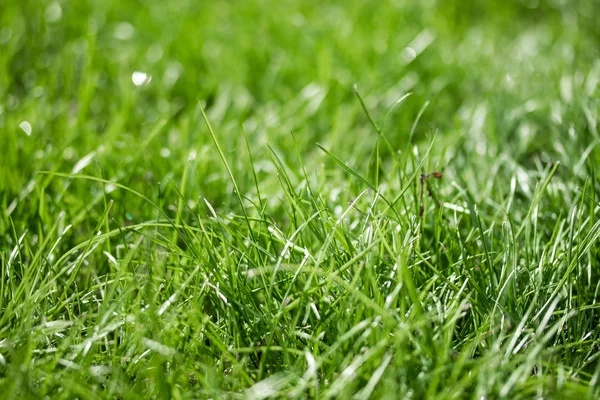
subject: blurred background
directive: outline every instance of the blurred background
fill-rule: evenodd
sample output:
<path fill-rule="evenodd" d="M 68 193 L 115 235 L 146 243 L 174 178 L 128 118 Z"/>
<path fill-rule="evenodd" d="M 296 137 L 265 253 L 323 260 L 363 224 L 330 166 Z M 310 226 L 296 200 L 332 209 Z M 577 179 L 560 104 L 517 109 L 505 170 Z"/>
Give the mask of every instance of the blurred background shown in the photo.
<path fill-rule="evenodd" d="M 178 198 L 167 183 L 181 184 L 183 170 L 188 165 L 187 184 L 192 209 L 198 196 L 207 196 L 225 208 L 235 207 L 230 185 L 199 113 L 199 104 L 204 106 L 244 191 L 252 189 L 243 130 L 247 132 L 260 180 L 266 191 L 279 188 L 267 143 L 295 171 L 299 168 L 296 145 L 306 165 L 316 172 L 326 161 L 314 143 L 319 142 L 354 167 L 367 170 L 377 137 L 352 89 L 356 83 L 372 116 L 394 148 L 404 153 L 418 113 L 428 103 L 414 131 L 415 144 L 425 143 L 437 132 L 436 154 L 440 155 L 439 168 L 451 169 L 478 188 L 491 177 L 477 177 L 477 166 L 508 155 L 525 166 L 565 157 L 568 161 L 597 138 L 597 87 L 600 76 L 600 29 L 597 0 L 530 0 L 497 2 L 457 1 L 277 1 L 256 0 L 241 2 L 175 0 L 169 1 L 53 1 L 3 0 L 0 6 L 0 136 L 1 156 L 0 201 L 5 214 L 27 216 L 25 200 L 38 182 L 68 207 L 67 184 L 36 175 L 36 170 L 83 173 L 118 181 L 168 205 Z M 73 196 L 94 195 L 93 189 L 76 184 L 68 190 Z M 380 147 L 382 159 L 390 159 L 390 148 Z M 395 103 L 410 91 L 412 95 L 396 107 Z M 386 168 L 382 164 L 380 174 L 386 179 Z"/>
<path fill-rule="evenodd" d="M 259 399 L 286 391 L 267 391 L 283 382 L 305 385 L 326 388 L 332 397 L 348 398 L 387 374 L 380 393 L 409 397 L 529 397 L 585 398 L 598 383 L 598 251 L 599 137 L 600 0 L 404 0 L 370 1 L 262 0 L 232 1 L 152 0 L 0 0 L 0 394 L 39 398 L 49 396 L 91 398 L 121 398 L 234 396 L 253 386 Z M 221 155 L 201 114 L 204 109 L 222 149 Z M 418 174 L 436 172 L 429 186 Z M 398 200 L 390 210 L 382 197 Z"/>

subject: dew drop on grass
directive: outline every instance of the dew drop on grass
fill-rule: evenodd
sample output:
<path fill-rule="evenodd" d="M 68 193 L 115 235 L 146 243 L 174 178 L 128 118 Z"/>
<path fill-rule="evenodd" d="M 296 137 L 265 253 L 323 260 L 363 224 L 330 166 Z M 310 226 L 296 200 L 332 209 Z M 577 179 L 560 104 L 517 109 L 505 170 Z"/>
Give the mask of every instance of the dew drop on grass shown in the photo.
<path fill-rule="evenodd" d="M 24 131 L 27 136 L 30 136 L 32 132 L 32 128 L 31 124 L 27 121 L 22 121 L 19 125 L 20 128 Z"/>
<path fill-rule="evenodd" d="M 44 15 L 46 22 L 50 23 L 54 23 L 59 21 L 62 17 L 62 9 L 59 3 L 58 2 L 54 2 L 48 6 L 45 10 Z"/>
<path fill-rule="evenodd" d="M 66 147 L 63 151 L 63 159 L 67 160 L 71 160 L 75 158 L 77 154 L 76 150 L 72 147 L 68 146 L 70 147 Z"/>
<path fill-rule="evenodd" d="M 183 69 L 183 67 L 178 63 L 174 62 L 169 64 L 164 74 L 163 79 L 164 83 L 169 87 L 173 86 L 179 78 Z"/>
<path fill-rule="evenodd" d="M 126 22 L 119 22 L 115 27 L 114 32 L 114 36 L 116 39 L 123 40 L 127 40 L 131 38 L 133 36 L 135 29 L 130 23 Z"/>
<path fill-rule="evenodd" d="M 401 56 L 405 63 L 409 63 L 415 59 L 417 55 L 417 52 L 411 47 L 407 47 L 402 50 L 401 55 Z"/>
<path fill-rule="evenodd" d="M 144 72 L 136 71 L 132 73 L 132 81 L 135 86 L 141 86 L 150 83 L 152 79 L 153 78 Z"/>
<path fill-rule="evenodd" d="M 149 62 L 154 63 L 158 62 L 163 56 L 164 52 L 163 48 L 158 44 L 154 44 L 147 50 L 146 54 L 146 58 Z"/>

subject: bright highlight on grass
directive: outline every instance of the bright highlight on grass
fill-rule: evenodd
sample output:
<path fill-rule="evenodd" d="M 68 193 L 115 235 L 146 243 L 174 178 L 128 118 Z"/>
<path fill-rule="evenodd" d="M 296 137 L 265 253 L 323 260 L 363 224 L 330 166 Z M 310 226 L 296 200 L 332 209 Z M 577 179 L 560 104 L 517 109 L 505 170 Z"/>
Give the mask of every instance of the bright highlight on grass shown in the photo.
<path fill-rule="evenodd" d="M 132 75 L 132 81 L 135 86 L 141 86 L 149 83 L 152 79 L 152 77 L 147 75 L 146 73 L 138 71 L 134 71 Z"/>
<path fill-rule="evenodd" d="M 22 130 L 27 136 L 30 136 L 32 131 L 32 127 L 30 123 L 28 121 L 24 121 L 20 123 L 19 126 Z"/>
<path fill-rule="evenodd" d="M 477 399 L 595 399 L 600 397 L 600 184 L 595 170 L 600 163 L 599 111 L 600 40 L 595 1 L 560 2 L 369 1 L 326 2 L 250 0 L 241 4 L 184 0 L 49 2 L 33 8 L 7 0 L 0 10 L 0 399 L 200 399 L 204 398 Z"/>

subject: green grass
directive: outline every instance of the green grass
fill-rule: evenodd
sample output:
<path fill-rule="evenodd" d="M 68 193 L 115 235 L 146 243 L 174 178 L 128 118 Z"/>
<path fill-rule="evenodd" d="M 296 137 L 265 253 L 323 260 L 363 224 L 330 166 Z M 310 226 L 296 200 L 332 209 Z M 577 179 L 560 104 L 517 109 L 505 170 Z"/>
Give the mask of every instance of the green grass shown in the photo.
<path fill-rule="evenodd" d="M 600 33 L 598 1 L 348 1 L 344 2 L 251 0 L 246 2 L 148 1 L 3 1 L 0 7 L 0 391 L 2 399 L 295 398 L 355 398 L 591 399 L 600 397 L 600 201 L 598 116 L 600 111 Z"/>

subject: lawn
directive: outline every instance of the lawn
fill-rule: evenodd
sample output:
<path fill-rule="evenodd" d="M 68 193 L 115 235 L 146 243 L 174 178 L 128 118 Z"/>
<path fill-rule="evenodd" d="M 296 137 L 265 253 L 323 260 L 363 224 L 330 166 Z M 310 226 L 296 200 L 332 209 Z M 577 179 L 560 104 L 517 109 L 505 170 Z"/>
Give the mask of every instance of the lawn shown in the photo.
<path fill-rule="evenodd" d="M 481 399 L 596 399 L 600 397 L 600 26 L 599 0 L 519 0 L 499 2 L 468 0 L 379 1 L 251 0 L 246 1 L 2 0 L 0 7 L 0 389 L 1 399 L 194 399 L 198 398 Z"/>

